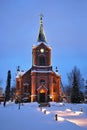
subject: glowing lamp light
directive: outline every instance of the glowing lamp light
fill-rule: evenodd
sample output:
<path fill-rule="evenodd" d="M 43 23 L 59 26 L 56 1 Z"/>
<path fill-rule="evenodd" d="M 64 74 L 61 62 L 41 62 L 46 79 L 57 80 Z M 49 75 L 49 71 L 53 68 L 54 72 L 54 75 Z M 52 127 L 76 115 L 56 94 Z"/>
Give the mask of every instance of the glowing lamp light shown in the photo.
<path fill-rule="evenodd" d="M 64 118 L 60 117 L 58 117 L 58 121 L 64 121 Z"/>
<path fill-rule="evenodd" d="M 55 115 L 55 120 L 58 121 L 64 121 L 64 118 L 58 116 L 58 114 Z"/>
<path fill-rule="evenodd" d="M 79 115 L 83 113 L 84 112 L 78 111 L 77 112 L 76 110 L 75 115 Z"/>
<path fill-rule="evenodd" d="M 42 108 L 42 112 L 43 112 L 47 109 Z"/>
<path fill-rule="evenodd" d="M 45 114 L 47 115 L 50 114 L 50 111 L 48 111 L 44 108 L 43 107 L 41 111 Z"/>
<path fill-rule="evenodd" d="M 49 114 L 51 113 L 48 111 L 46 111 L 47 116 Z"/>
<path fill-rule="evenodd" d="M 50 96 L 50 99 L 52 99 L 52 96 Z"/>
<path fill-rule="evenodd" d="M 46 110 L 44 110 L 44 114 L 46 114 Z"/>

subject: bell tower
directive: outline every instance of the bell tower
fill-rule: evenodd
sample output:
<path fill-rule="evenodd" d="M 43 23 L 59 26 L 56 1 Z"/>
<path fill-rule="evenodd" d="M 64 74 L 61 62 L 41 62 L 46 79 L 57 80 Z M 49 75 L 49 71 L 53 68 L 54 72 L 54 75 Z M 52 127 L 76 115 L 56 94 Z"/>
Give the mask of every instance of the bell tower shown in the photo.
<path fill-rule="evenodd" d="M 43 26 L 42 15 L 40 15 L 40 25 L 39 32 L 37 40 L 38 44 L 37 46 L 33 46 L 32 51 L 32 66 L 46 66 L 44 67 L 48 66 L 51 66 L 51 47 L 47 45 L 46 38 L 46 37 Z"/>
<path fill-rule="evenodd" d="M 39 66 L 37 67 L 41 66 L 42 68 L 42 66 L 46 67 L 46 66 L 50 67 L 51 65 L 51 47 L 49 47 L 43 43 L 41 43 L 41 44 L 37 46 L 33 46 L 32 51 L 32 66 Z"/>
<path fill-rule="evenodd" d="M 53 73 L 52 66 L 51 58 L 52 60 L 51 53 L 52 48 L 47 44 L 46 37 L 43 26 L 43 22 L 42 15 L 40 17 L 40 26 L 37 40 L 38 44 L 38 45 L 32 47 L 32 65 L 31 76 L 32 74 L 31 79 L 32 79 L 31 83 L 32 81 L 31 94 L 31 101 L 35 101 L 37 100 L 39 102 L 47 102 L 51 100 L 53 101 L 57 101 L 59 100 L 60 92 L 60 76 L 58 75 L 54 72 Z"/>

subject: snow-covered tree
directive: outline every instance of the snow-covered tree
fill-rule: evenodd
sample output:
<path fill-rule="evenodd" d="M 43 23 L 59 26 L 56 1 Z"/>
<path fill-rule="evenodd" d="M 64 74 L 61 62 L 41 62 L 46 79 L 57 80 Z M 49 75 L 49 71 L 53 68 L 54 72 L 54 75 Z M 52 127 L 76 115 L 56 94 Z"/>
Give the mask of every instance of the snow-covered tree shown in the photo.
<path fill-rule="evenodd" d="M 74 103 L 79 103 L 84 100 L 84 97 L 82 92 L 80 91 L 77 77 L 75 73 L 74 73 L 73 77 L 73 81 L 71 95 L 71 102 Z"/>
<path fill-rule="evenodd" d="M 67 88 L 68 90 L 67 89 L 68 94 L 71 98 L 71 102 L 75 103 L 79 102 L 78 103 L 84 100 L 84 97 L 82 91 L 81 91 L 84 86 L 83 83 L 83 79 L 79 69 L 75 66 L 71 72 L 71 73 L 68 74 L 68 78 L 69 84 Z"/>
<path fill-rule="evenodd" d="M 71 87 L 73 83 L 74 74 L 75 74 L 78 85 L 78 86 L 81 90 L 84 86 L 84 82 L 83 84 L 84 81 L 79 69 L 75 66 L 71 72 L 67 74 L 69 75 L 67 75 L 68 77 L 69 87 Z"/>
<path fill-rule="evenodd" d="M 79 95 L 80 91 L 79 93 L 79 89 L 77 79 L 75 74 L 74 72 L 73 79 L 72 89 L 71 96 L 71 101 L 72 103 L 76 103 L 80 102 Z"/>

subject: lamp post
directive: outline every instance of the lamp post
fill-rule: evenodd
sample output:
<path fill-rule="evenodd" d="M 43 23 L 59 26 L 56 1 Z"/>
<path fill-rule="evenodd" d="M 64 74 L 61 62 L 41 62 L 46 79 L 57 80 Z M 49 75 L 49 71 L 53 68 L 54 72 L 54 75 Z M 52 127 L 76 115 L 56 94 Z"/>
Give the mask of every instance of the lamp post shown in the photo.
<path fill-rule="evenodd" d="M 58 115 L 56 113 L 55 115 L 55 119 L 57 122 L 58 118 Z"/>

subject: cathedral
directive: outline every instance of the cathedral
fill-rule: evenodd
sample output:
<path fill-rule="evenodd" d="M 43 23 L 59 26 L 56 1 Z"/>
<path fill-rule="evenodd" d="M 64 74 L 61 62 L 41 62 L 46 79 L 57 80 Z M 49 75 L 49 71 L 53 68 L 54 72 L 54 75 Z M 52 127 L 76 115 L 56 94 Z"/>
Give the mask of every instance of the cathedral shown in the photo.
<path fill-rule="evenodd" d="M 42 103 L 46 102 L 55 101 L 57 102 L 61 100 L 61 78 L 59 74 L 58 73 L 57 67 L 56 66 L 56 71 L 53 71 L 52 66 L 52 60 L 51 53 L 52 49 L 47 43 L 45 34 L 43 26 L 43 20 L 41 15 L 40 18 L 40 25 L 39 32 L 37 40 L 37 45 L 32 47 L 32 66 L 28 71 L 24 72 L 21 71 L 19 66 L 17 70 L 16 83 L 16 100 L 17 102 L 20 98 L 21 101 L 38 102 Z"/>

